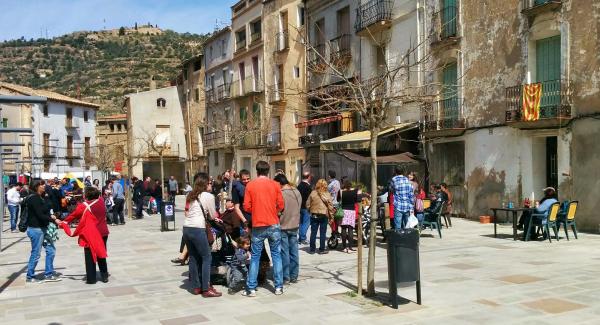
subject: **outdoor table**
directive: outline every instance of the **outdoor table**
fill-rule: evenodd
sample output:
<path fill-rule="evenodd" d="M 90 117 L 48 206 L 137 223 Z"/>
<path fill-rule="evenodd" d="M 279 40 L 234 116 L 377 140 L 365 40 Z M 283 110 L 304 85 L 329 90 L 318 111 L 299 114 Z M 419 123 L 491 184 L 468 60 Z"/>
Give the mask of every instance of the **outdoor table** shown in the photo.
<path fill-rule="evenodd" d="M 497 212 L 500 211 L 504 211 L 506 214 L 507 220 L 512 213 L 513 234 L 513 238 L 515 241 L 518 239 L 517 230 L 517 218 L 518 212 L 530 211 L 534 211 L 536 209 L 532 208 L 520 208 L 516 207 L 518 208 L 490 208 L 493 212 L 494 216 L 493 220 L 494 226 L 494 237 L 497 238 Z"/>

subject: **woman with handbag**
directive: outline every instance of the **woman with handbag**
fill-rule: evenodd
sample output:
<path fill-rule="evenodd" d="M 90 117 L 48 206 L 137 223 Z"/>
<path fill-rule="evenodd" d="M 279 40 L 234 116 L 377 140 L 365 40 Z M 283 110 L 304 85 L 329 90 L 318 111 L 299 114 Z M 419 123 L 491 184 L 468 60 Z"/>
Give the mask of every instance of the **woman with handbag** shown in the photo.
<path fill-rule="evenodd" d="M 209 220 L 217 216 L 214 197 L 211 193 L 212 188 L 209 182 L 208 174 L 200 173 L 195 180 L 193 189 L 186 198 L 185 217 L 183 228 L 183 237 L 189 252 L 189 271 L 190 277 L 193 287 L 193 295 L 201 294 L 204 298 L 218 297 L 222 295 L 210 285 L 211 263 L 212 262 L 210 238 L 214 238 L 209 226 Z"/>
<path fill-rule="evenodd" d="M 341 204 L 341 208 L 343 212 L 342 219 L 340 220 L 341 228 L 342 247 L 347 254 L 356 250 L 352 248 L 353 244 L 353 233 L 356 222 L 356 203 L 360 202 L 361 194 L 359 189 L 352 189 L 352 184 L 350 180 L 345 180 L 342 186 L 342 188 L 338 195 L 338 200 Z"/>
<path fill-rule="evenodd" d="M 333 205 L 332 198 L 327 188 L 327 182 L 323 179 L 319 179 L 314 189 L 309 196 L 306 203 L 306 206 L 311 215 L 310 254 L 314 254 L 316 251 L 316 241 L 317 229 L 319 232 L 319 237 L 320 241 L 319 250 L 319 254 L 327 254 L 326 248 L 326 236 L 328 220 L 334 216 L 336 212 L 336 210 Z"/>

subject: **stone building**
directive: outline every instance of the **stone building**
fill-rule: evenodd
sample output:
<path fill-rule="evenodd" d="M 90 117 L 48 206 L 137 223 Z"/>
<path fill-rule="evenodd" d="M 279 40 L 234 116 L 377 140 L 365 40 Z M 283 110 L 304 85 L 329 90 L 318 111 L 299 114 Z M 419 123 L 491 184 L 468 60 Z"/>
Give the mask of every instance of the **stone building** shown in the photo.
<path fill-rule="evenodd" d="M 96 134 L 98 143 L 98 147 L 95 152 L 97 159 L 101 160 L 103 165 L 108 168 L 123 175 L 127 175 L 127 158 L 126 154 L 127 144 L 127 114 L 113 114 L 115 115 L 99 116 L 97 122 Z"/>
<path fill-rule="evenodd" d="M 282 170 L 293 181 L 299 183 L 305 157 L 304 149 L 299 146 L 298 129 L 294 127 L 299 121 L 299 117 L 305 112 L 306 104 L 305 96 L 301 95 L 306 92 L 305 47 L 302 41 L 305 28 L 305 10 L 302 0 L 272 0 L 263 2 L 264 54 L 264 73 L 266 89 L 266 111 L 269 115 L 266 141 L 265 150 L 273 170 Z"/>
<path fill-rule="evenodd" d="M 190 180 L 197 171 L 207 171 L 207 163 L 206 154 L 203 137 L 205 132 L 206 112 L 205 103 L 204 84 L 205 68 L 203 55 L 197 55 L 186 60 L 181 64 L 182 72 L 178 84 L 178 90 L 180 97 L 185 129 L 187 149 L 188 155 L 186 165 L 186 179 Z"/>
<path fill-rule="evenodd" d="M 233 106 L 231 95 L 233 75 L 232 59 L 233 55 L 233 40 L 231 28 L 228 26 L 220 30 L 216 31 L 205 41 L 203 50 L 205 66 L 205 88 L 206 126 L 204 130 L 204 144 L 207 152 L 208 168 L 209 173 L 214 176 L 232 168 L 233 152 L 232 142 Z"/>
<path fill-rule="evenodd" d="M 173 175 L 179 180 L 186 180 L 186 172 L 185 163 L 188 157 L 185 127 L 179 94 L 176 86 L 162 88 L 126 95 L 124 104 L 127 113 L 128 137 L 128 146 L 127 151 L 132 169 L 128 174 L 139 178 L 148 176 L 154 179 L 160 179 L 161 171 L 160 163 L 161 153 L 163 159 L 165 178 Z"/>
<path fill-rule="evenodd" d="M 593 190 L 598 186 L 599 173 L 598 169 L 600 146 L 594 138 L 600 133 L 600 96 L 599 84 L 600 59 L 596 53 L 600 45 L 599 30 L 600 8 L 591 1 L 515 0 L 482 4 L 472 0 L 429 0 L 427 4 L 430 51 L 433 57 L 429 78 L 439 86 L 433 94 L 438 96 L 438 101 L 423 109 L 422 115 L 432 182 L 445 181 L 461 194 L 458 198 L 466 216 L 473 217 L 489 213 L 489 208 L 511 200 L 517 204 L 534 192 L 536 200 L 542 197 L 542 188 L 549 186 L 557 188 L 560 199 L 579 200 L 578 223 L 580 228 L 597 231 L 600 220 L 597 214 L 600 204 Z"/>
<path fill-rule="evenodd" d="M 258 160 L 267 160 L 263 149 L 266 139 L 268 114 L 265 109 L 264 74 L 264 58 L 262 18 L 263 1 L 249 0 L 241 0 L 232 6 L 232 28 L 234 47 L 232 62 L 234 74 L 231 89 L 231 94 L 233 106 L 234 131 L 232 140 L 235 147 L 234 162 L 237 170 L 247 169 L 255 175 L 255 165 Z"/>

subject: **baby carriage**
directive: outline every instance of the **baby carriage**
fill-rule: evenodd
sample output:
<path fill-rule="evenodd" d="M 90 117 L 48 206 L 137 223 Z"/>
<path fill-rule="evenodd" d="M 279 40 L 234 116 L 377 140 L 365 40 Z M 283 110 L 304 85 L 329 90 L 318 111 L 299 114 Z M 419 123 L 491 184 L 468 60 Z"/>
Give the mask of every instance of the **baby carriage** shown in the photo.
<path fill-rule="evenodd" d="M 211 230 L 215 239 L 212 245 L 212 252 L 211 283 L 225 285 L 227 275 L 228 265 L 233 259 L 235 252 L 235 247 L 231 236 L 226 232 L 222 222 L 214 220 L 210 220 Z"/>
<path fill-rule="evenodd" d="M 331 236 L 329 238 L 327 242 L 329 249 L 336 249 L 341 239 L 341 235 L 338 230 L 338 225 L 341 220 L 337 221 L 336 220 L 335 218 L 331 218 L 329 224 L 332 230 L 331 232 Z"/>

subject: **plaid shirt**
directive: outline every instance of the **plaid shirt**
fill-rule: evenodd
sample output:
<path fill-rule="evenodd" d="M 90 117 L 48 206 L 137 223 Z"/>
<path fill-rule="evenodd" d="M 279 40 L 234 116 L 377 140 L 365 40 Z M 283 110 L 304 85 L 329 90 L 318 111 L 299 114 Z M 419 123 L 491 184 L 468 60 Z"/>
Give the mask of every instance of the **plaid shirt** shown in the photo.
<path fill-rule="evenodd" d="M 414 207 L 414 191 L 412 185 L 406 176 L 394 176 L 391 181 L 391 187 L 393 192 L 394 200 L 394 209 L 403 212 L 408 212 L 413 211 Z"/>

